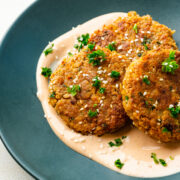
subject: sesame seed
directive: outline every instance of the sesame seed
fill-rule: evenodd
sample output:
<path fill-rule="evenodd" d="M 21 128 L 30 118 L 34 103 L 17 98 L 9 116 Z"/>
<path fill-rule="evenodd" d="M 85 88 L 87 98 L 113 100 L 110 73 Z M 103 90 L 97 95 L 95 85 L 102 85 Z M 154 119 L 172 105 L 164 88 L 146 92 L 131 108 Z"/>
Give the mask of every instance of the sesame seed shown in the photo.
<path fill-rule="evenodd" d="M 144 31 L 141 31 L 141 33 L 144 33 Z"/>
<path fill-rule="evenodd" d="M 97 110 L 98 113 L 99 111 L 99 109 L 95 109 Z"/>
<path fill-rule="evenodd" d="M 140 40 L 136 39 L 134 41 L 136 42 Z"/>
<path fill-rule="evenodd" d="M 108 82 L 108 81 L 103 80 L 105 81 L 101 81 L 105 84 L 109 83 Z"/>
<path fill-rule="evenodd" d="M 108 73 L 109 77 L 111 74 L 112 73 Z"/>
<path fill-rule="evenodd" d="M 172 104 L 170 104 L 169 107 L 170 108 L 174 107 L 174 105 Z"/>
<path fill-rule="evenodd" d="M 122 56 L 118 56 L 118 58 L 122 58 Z"/>
<path fill-rule="evenodd" d="M 118 50 L 122 49 L 122 45 L 119 45 L 121 46 L 118 46 L 117 50 L 118 48 Z"/>
<path fill-rule="evenodd" d="M 133 43 L 135 41 L 132 40 L 129 42 Z"/>
<path fill-rule="evenodd" d="M 110 105 L 111 109 L 113 107 L 111 103 Z"/>
<path fill-rule="evenodd" d="M 126 54 L 127 58 L 129 55 L 130 54 Z"/>
<path fill-rule="evenodd" d="M 163 81 L 165 79 L 161 78 L 160 77 L 159 81 Z"/>
<path fill-rule="evenodd" d="M 104 70 L 104 72 L 105 74 L 107 70 Z"/>
<path fill-rule="evenodd" d="M 102 106 L 104 106 L 103 102 L 101 105 Z"/>
<path fill-rule="evenodd" d="M 116 84 L 116 88 L 120 87 L 118 86 L 120 85 Z"/>
<path fill-rule="evenodd" d="M 144 96 L 148 94 L 147 93 L 146 90 L 143 94 Z"/>
<path fill-rule="evenodd" d="M 68 86 L 71 88 L 74 86 L 72 85 Z"/>
<path fill-rule="evenodd" d="M 128 36 L 127 32 L 126 34 L 125 32 L 125 36 Z"/>
<path fill-rule="evenodd" d="M 116 34 L 118 31 L 119 30 L 115 30 Z"/>
<path fill-rule="evenodd" d="M 101 36 L 101 40 L 104 40 L 106 38 L 102 37 Z"/>
<path fill-rule="evenodd" d="M 104 103 L 103 102 L 103 100 L 100 100 L 100 104 Z"/>
<path fill-rule="evenodd" d="M 98 66 L 98 70 L 102 69 L 101 65 L 99 68 Z"/>
<path fill-rule="evenodd" d="M 139 113 L 139 110 L 136 110 L 136 113 Z"/>
<path fill-rule="evenodd" d="M 84 108 L 81 108 L 80 111 L 84 110 Z"/>
<path fill-rule="evenodd" d="M 141 42 L 143 42 L 143 38 L 140 38 Z"/>
<path fill-rule="evenodd" d="M 80 121 L 79 124 L 82 124 L 84 122 Z"/>
<path fill-rule="evenodd" d="M 105 99 L 105 96 L 103 96 L 102 99 Z"/>
<path fill-rule="evenodd" d="M 152 32 L 148 31 L 146 32 L 149 34 Z"/>
<path fill-rule="evenodd" d="M 89 107 L 88 106 L 87 103 L 84 107 L 85 108 Z"/>
<path fill-rule="evenodd" d="M 99 74 L 102 74 L 103 71 L 101 70 L 96 72 Z"/>

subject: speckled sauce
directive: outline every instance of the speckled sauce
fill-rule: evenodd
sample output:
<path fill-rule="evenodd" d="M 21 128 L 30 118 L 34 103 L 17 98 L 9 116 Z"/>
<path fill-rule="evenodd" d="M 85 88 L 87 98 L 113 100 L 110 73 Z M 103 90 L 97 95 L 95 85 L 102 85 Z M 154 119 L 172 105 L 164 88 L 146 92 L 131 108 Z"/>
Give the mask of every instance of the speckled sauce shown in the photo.
<path fill-rule="evenodd" d="M 37 72 L 36 76 L 37 82 L 37 95 L 41 102 L 48 122 L 55 133 L 64 143 L 74 150 L 113 170 L 127 175 L 139 177 L 159 177 L 168 175 L 173 174 L 179 172 L 180 166 L 180 143 L 172 143 L 166 144 L 160 143 L 153 139 L 148 136 L 142 132 L 131 126 L 127 126 L 120 131 L 116 133 L 112 134 L 107 134 L 101 137 L 91 135 L 85 136 L 75 132 L 68 127 L 66 125 L 62 119 L 57 115 L 54 109 L 48 102 L 49 93 L 48 90 L 48 79 L 41 75 L 41 67 L 51 67 L 53 71 L 58 65 L 61 61 L 63 57 L 67 55 L 67 52 L 71 51 L 72 53 L 74 44 L 78 36 L 82 34 L 88 33 L 92 33 L 95 29 L 99 29 L 105 24 L 111 23 L 115 19 L 120 16 L 126 16 L 126 13 L 109 13 L 111 14 L 102 15 L 74 28 L 70 31 L 59 37 L 53 41 L 54 45 L 53 49 L 53 53 L 46 56 L 42 53 L 39 60 L 37 67 Z M 118 147 L 110 147 L 108 143 L 116 138 L 120 138 L 124 135 L 128 137 L 123 140 L 122 145 Z M 155 164 L 151 156 L 152 152 L 157 154 L 157 157 L 163 159 L 168 163 L 167 168 L 159 164 Z M 122 169 L 118 169 L 113 163 L 119 158 L 124 165 Z M 169 158 L 170 156 L 174 157 L 174 161 Z M 48 45 L 46 48 L 50 46 Z"/>

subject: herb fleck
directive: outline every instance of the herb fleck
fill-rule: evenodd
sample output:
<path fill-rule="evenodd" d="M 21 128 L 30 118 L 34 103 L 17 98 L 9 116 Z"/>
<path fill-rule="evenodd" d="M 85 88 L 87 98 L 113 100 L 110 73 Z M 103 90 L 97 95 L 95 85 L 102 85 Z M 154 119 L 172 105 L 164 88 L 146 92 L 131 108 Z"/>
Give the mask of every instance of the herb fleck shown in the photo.
<path fill-rule="evenodd" d="M 52 72 L 51 68 L 43 67 L 42 70 L 41 74 L 45 77 L 50 77 L 52 73 Z"/>
<path fill-rule="evenodd" d="M 91 50 L 93 50 L 95 46 L 95 44 L 90 43 L 89 45 L 88 43 L 88 48 Z"/>
<path fill-rule="evenodd" d="M 68 87 L 67 90 L 69 94 L 70 92 L 72 96 L 74 96 L 78 93 L 76 92 L 80 92 L 81 89 L 79 85 L 73 85 L 73 87 L 72 88 Z"/>
<path fill-rule="evenodd" d="M 97 116 L 98 113 L 97 110 L 93 112 L 94 111 L 90 110 L 88 112 L 88 116 L 92 118 Z"/>
<path fill-rule="evenodd" d="M 100 88 L 100 84 L 101 82 L 98 78 L 98 77 L 97 75 L 94 79 L 93 77 L 93 83 L 94 81 L 93 85 L 96 89 Z"/>
<path fill-rule="evenodd" d="M 150 82 L 147 75 L 144 75 L 143 80 L 144 83 L 148 85 L 150 85 Z"/>
<path fill-rule="evenodd" d="M 138 27 L 136 23 L 133 27 L 133 29 L 137 35 L 138 32 Z"/>
<path fill-rule="evenodd" d="M 89 62 L 90 63 L 94 64 L 92 65 L 95 66 L 101 65 L 99 64 L 107 59 L 105 59 L 105 55 L 104 51 L 100 50 L 96 50 L 98 51 L 94 51 L 90 54 L 88 54 Z"/>
<path fill-rule="evenodd" d="M 128 101 L 129 99 L 129 97 L 127 96 L 125 96 L 125 100 Z"/>
<path fill-rule="evenodd" d="M 121 139 L 119 138 L 118 138 L 114 140 L 115 142 L 115 143 L 111 141 L 108 143 L 110 147 L 116 146 L 117 147 L 123 144 Z"/>
<path fill-rule="evenodd" d="M 175 58 L 175 51 L 170 51 L 169 57 L 162 62 L 162 70 L 163 72 L 167 72 L 173 74 L 174 74 L 175 70 L 179 68 L 179 65 L 176 63 Z"/>
<path fill-rule="evenodd" d="M 51 98 L 55 98 L 55 92 L 52 92 L 49 97 Z"/>
<path fill-rule="evenodd" d="M 70 56 L 72 56 L 74 55 L 70 52 L 68 52 L 69 57 Z"/>
<path fill-rule="evenodd" d="M 88 44 L 89 36 L 88 32 L 87 34 L 83 34 L 79 37 L 77 39 L 79 43 L 80 44 L 75 44 L 74 47 L 75 48 L 79 51 L 85 46 Z"/>
<path fill-rule="evenodd" d="M 105 88 L 100 87 L 99 92 L 102 94 L 104 94 L 105 90 Z"/>
<path fill-rule="evenodd" d="M 54 44 L 51 44 L 51 47 L 47 48 L 44 52 L 45 56 L 47 56 L 49 54 L 53 52 L 53 48 Z"/>
<path fill-rule="evenodd" d="M 177 118 L 179 113 L 180 113 L 180 106 L 175 106 L 177 107 L 173 107 L 169 108 L 170 112 L 172 117 Z"/>
<path fill-rule="evenodd" d="M 115 43 L 116 44 L 115 42 L 111 42 L 113 43 L 109 43 L 108 46 L 105 47 L 112 51 L 115 51 L 116 49 Z"/>
<path fill-rule="evenodd" d="M 125 164 L 121 162 L 120 159 L 117 159 L 115 162 L 115 166 L 120 169 L 122 169 L 122 168 L 124 165 Z"/>
<path fill-rule="evenodd" d="M 115 79 L 119 78 L 120 74 L 120 73 L 116 71 L 112 71 L 110 76 L 113 78 L 117 78 Z"/>
<path fill-rule="evenodd" d="M 161 159 L 159 159 L 160 164 L 164 166 L 167 166 L 167 164 L 165 160 Z"/>
<path fill-rule="evenodd" d="M 157 157 L 155 153 L 151 153 L 151 158 L 153 158 L 154 162 L 157 164 L 159 164 L 159 159 L 158 161 Z"/>

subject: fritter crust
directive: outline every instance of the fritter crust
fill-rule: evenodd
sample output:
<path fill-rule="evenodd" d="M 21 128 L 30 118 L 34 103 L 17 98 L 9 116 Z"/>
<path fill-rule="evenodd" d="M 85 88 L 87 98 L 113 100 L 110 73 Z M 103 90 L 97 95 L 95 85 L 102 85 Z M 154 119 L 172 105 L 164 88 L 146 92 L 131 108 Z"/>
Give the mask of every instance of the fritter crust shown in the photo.
<path fill-rule="evenodd" d="M 159 48 L 164 49 L 178 49 L 174 40 L 172 36 L 175 31 L 173 31 L 169 28 L 168 27 L 157 22 L 153 20 L 152 19 L 150 15 L 143 16 L 139 16 L 136 12 L 133 11 L 128 13 L 127 17 L 120 17 L 109 25 L 104 25 L 102 29 L 103 30 L 96 30 L 91 36 L 88 42 L 92 42 L 102 47 L 106 47 L 109 43 L 114 42 L 115 42 L 116 50 L 120 53 L 127 56 L 130 60 L 133 60 L 144 55 L 147 51 Z"/>
<path fill-rule="evenodd" d="M 121 92 L 123 97 L 123 105 L 128 115 L 133 120 L 133 124 L 141 130 L 148 134 L 152 137 L 161 141 L 166 142 L 175 141 L 180 140 L 180 115 L 177 114 L 177 117 L 173 117 L 169 108 L 174 107 L 180 106 L 180 51 L 176 51 L 175 56 L 175 60 L 179 67 L 179 68 L 175 70 L 174 74 L 165 72 L 162 71 L 162 62 L 169 57 L 170 50 L 162 50 L 159 49 L 151 51 L 144 56 L 140 59 L 131 63 L 131 64 L 127 69 L 121 88 Z M 146 77 L 146 81 L 142 80 Z"/>
<path fill-rule="evenodd" d="M 122 103 L 122 97 L 119 88 L 124 76 L 127 66 L 129 66 L 130 62 L 125 56 L 120 56 L 117 52 L 108 50 L 107 48 L 103 48 L 98 47 L 96 50 L 102 50 L 105 54 L 105 61 L 101 62 L 101 66 L 94 66 L 89 63 L 88 54 L 92 53 L 95 50 L 91 51 L 85 48 L 80 52 L 70 57 L 64 59 L 59 66 L 51 76 L 50 78 L 49 89 L 50 95 L 54 93 L 54 97 L 49 97 L 49 102 L 55 109 L 60 116 L 66 123 L 72 129 L 83 134 L 88 134 L 90 133 L 98 135 L 102 135 L 105 133 L 110 133 L 118 130 L 125 125 L 128 118 L 124 110 Z M 100 93 L 98 88 L 92 86 L 93 80 L 97 75 L 100 82 L 100 86 L 106 89 L 104 94 Z M 79 85 L 81 89 L 74 97 L 67 90 L 68 87 L 72 87 L 72 85 Z M 120 78 L 113 78 L 109 75 L 112 71 L 116 71 L 120 73 Z M 93 112 L 97 111 L 98 113 L 96 117 L 90 117 L 88 114 L 89 110 L 93 111 Z"/>

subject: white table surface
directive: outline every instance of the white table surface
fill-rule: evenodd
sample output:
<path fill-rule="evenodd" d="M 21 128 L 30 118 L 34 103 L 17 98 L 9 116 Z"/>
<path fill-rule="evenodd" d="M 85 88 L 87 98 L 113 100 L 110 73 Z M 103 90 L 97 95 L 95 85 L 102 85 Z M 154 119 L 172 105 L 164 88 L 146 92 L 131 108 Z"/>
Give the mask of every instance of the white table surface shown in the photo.
<path fill-rule="evenodd" d="M 1 42 L 3 37 L 9 28 L 18 16 L 31 4 L 36 0 L 0 0 L 0 42 Z M 32 180 L 35 178 L 33 178 L 20 167 L 10 155 L 0 140 L 0 180 Z"/>

